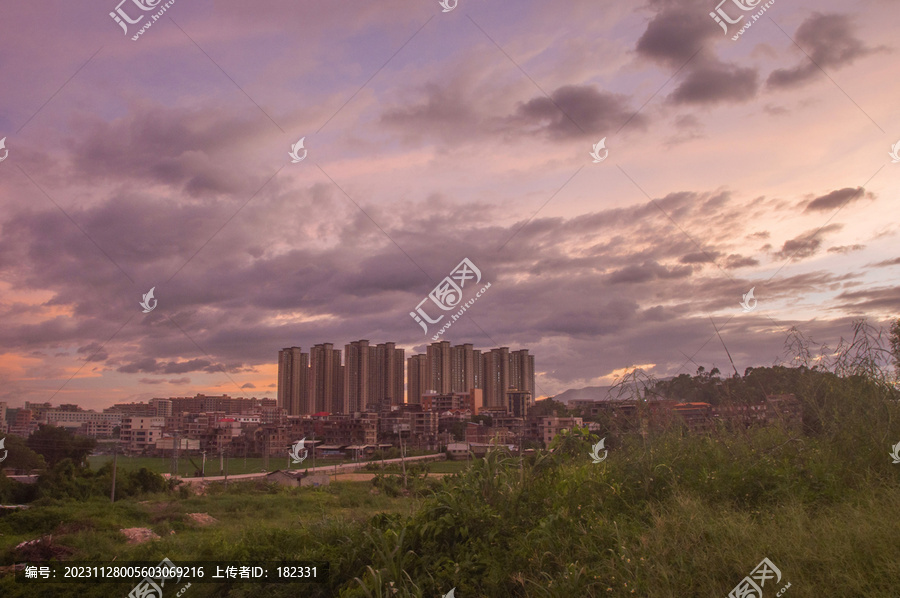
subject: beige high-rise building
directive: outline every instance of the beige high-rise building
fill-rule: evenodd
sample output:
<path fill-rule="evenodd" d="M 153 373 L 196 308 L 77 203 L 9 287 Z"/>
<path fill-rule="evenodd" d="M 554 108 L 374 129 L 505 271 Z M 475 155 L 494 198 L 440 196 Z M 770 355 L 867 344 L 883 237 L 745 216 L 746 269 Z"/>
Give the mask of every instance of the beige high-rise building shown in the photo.
<path fill-rule="evenodd" d="M 530 393 L 533 401 L 535 394 L 534 356 L 529 355 L 529 349 L 522 349 L 509 354 L 509 387 L 522 391 L 526 391 Z"/>
<path fill-rule="evenodd" d="M 473 388 L 484 389 L 484 361 L 482 351 L 478 350 L 473 350 Z"/>
<path fill-rule="evenodd" d="M 404 403 L 405 361 L 405 350 L 396 348 L 395 342 L 388 342 L 370 348 L 369 385 L 369 410 L 378 410 L 387 405 L 398 405 Z"/>
<path fill-rule="evenodd" d="M 451 347 L 448 341 L 434 342 L 426 348 L 426 358 L 429 370 L 426 391 L 434 391 L 443 394 L 451 392 Z"/>
<path fill-rule="evenodd" d="M 310 400 L 309 388 L 309 355 L 302 352 L 301 347 L 292 347 L 279 350 L 278 367 L 278 379 L 277 402 L 278 407 L 285 409 L 289 415 L 308 415 L 314 413 L 313 406 Z"/>
<path fill-rule="evenodd" d="M 451 392 L 467 392 L 473 388 L 476 388 L 475 383 L 476 378 L 475 371 L 475 362 L 473 344 L 468 344 L 458 345 L 451 348 L 451 362 L 450 366 L 451 380 Z"/>
<path fill-rule="evenodd" d="M 344 396 L 343 387 L 344 383 L 343 368 L 341 364 L 341 351 L 333 349 L 333 343 L 323 343 L 311 347 L 309 361 L 309 392 L 312 405 L 313 413 L 324 412 L 339 414 L 347 412 L 348 406 L 344 404 Z"/>
<path fill-rule="evenodd" d="M 359 340 L 346 345 L 344 351 L 344 393 L 343 402 L 346 409 L 341 413 L 352 413 L 366 411 L 370 399 L 371 390 L 370 383 L 372 378 L 370 368 L 375 365 L 371 358 L 374 356 L 368 340 Z"/>
<path fill-rule="evenodd" d="M 506 391 L 509 387 L 509 366 L 510 358 L 508 346 L 494 349 L 483 355 L 484 369 L 484 403 L 486 408 L 492 408 L 499 407 L 508 408 Z"/>
<path fill-rule="evenodd" d="M 407 375 L 408 379 L 407 388 L 407 403 L 412 404 L 420 404 L 422 395 L 428 391 L 427 384 L 429 378 L 426 354 L 412 355 L 408 360 L 407 367 Z"/>

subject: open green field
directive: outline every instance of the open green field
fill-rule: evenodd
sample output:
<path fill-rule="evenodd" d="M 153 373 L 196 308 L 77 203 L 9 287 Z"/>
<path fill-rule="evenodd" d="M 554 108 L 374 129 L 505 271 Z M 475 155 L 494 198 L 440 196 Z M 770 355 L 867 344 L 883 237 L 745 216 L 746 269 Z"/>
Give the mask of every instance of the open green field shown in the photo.
<path fill-rule="evenodd" d="M 239 484 L 216 484 L 207 495 L 182 498 L 168 494 L 150 495 L 139 501 L 129 499 L 110 504 L 108 500 L 96 499 L 80 502 L 44 500 L 42 505 L 29 510 L 0 515 L 0 562 L 9 564 L 13 549 L 18 543 L 51 533 L 55 543 L 73 551 L 67 560 L 116 561 L 122 562 L 148 560 L 157 562 L 166 556 L 176 563 L 191 560 L 221 560 L 226 552 L 243 561 L 279 559 L 289 552 L 299 559 L 302 553 L 312 554 L 314 546 L 321 548 L 321 542 L 331 543 L 332 557 L 318 556 L 330 561 L 337 558 L 341 543 L 340 532 L 362 524 L 376 514 L 410 514 L 420 506 L 421 499 L 411 496 L 391 498 L 384 494 L 373 494 L 371 483 L 345 482 L 322 488 L 287 488 L 247 482 Z M 0 596 L 126 596 L 133 584 L 108 584 L 43 586 L 45 594 L 39 594 L 7 577 L 0 579 Z M 149 527 L 161 539 L 132 547 L 119 529 Z M 218 585 L 193 584 L 187 597 L 220 596 Z M 204 526 L 191 519 L 187 513 L 206 513 L 218 521 Z M 316 537 L 314 544 L 303 537 Z"/>

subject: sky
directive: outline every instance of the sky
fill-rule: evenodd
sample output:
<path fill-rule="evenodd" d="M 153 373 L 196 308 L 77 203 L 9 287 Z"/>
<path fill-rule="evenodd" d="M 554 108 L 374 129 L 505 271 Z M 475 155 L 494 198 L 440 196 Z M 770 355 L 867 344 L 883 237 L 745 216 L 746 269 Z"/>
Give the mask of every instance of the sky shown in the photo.
<path fill-rule="evenodd" d="M 493 2 L 481 0 L 286 1 L 142 0 L 36 1 L 5 4 L 0 25 L 0 139 L 0 323 L 0 401 L 72 403 L 99 410 L 114 403 L 199 393 L 275 398 L 278 349 L 359 340 L 393 342 L 415 355 L 457 314 L 440 339 L 482 348 L 527 348 L 534 354 L 538 397 L 612 381 L 636 366 L 659 378 L 718 367 L 725 375 L 737 370 L 783 362 L 785 341 L 792 326 L 820 345 L 835 347 L 860 317 L 879 327 L 900 316 L 900 212 L 897 194 L 900 166 L 889 154 L 900 139 L 900 72 L 895 31 L 900 6 L 890 1 L 725 0 L 727 33 L 711 16 L 716 0 Z M 445 299 L 445 311 L 428 296 L 466 258 L 481 274 Z M 409 314 L 420 307 L 433 320 L 426 332 Z M 120 25 L 109 15 L 118 9 L 136 24 Z"/>

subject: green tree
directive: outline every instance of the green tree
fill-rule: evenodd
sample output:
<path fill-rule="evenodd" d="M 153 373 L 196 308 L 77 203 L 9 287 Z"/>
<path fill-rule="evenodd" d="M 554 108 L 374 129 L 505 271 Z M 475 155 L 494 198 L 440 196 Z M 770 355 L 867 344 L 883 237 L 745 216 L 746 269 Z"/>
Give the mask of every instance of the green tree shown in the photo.
<path fill-rule="evenodd" d="M 4 448 L 0 450 L 0 456 L 6 449 L 8 457 L 2 462 L 0 462 L 0 468 L 7 470 L 23 470 L 40 469 L 44 468 L 46 464 L 42 456 L 30 449 L 23 438 L 13 435 L 6 435 L 3 439 Z"/>
<path fill-rule="evenodd" d="M 492 416 L 488 415 L 476 415 L 471 418 L 471 422 L 477 423 L 481 423 L 486 426 L 491 427 L 493 421 Z"/>
<path fill-rule="evenodd" d="M 528 413 L 529 415 L 538 416 L 552 416 L 555 411 L 557 415 L 561 417 L 566 417 L 570 415 L 569 411 L 565 404 L 551 397 L 543 400 L 537 401 L 529 408 Z"/>
<path fill-rule="evenodd" d="M 31 449 L 44 457 L 47 462 L 51 467 L 65 459 L 69 459 L 79 467 L 85 466 L 87 456 L 93 451 L 96 445 L 96 440 L 76 435 L 66 429 L 46 424 L 41 424 L 38 429 L 26 440 L 26 445 Z"/>
<path fill-rule="evenodd" d="M 463 441 L 465 437 L 467 422 L 461 421 L 455 421 L 450 426 L 450 430 L 455 440 L 459 441 Z"/>

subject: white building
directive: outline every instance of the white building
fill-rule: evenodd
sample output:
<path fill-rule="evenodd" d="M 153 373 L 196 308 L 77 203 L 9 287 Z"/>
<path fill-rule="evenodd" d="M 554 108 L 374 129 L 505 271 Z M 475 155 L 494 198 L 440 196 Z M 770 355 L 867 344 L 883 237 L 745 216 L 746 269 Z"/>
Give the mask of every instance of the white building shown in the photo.
<path fill-rule="evenodd" d="M 67 428 L 80 428 L 84 423 L 109 424 L 113 426 L 119 426 L 122 422 L 122 418 L 121 414 L 115 413 L 99 413 L 92 411 L 59 411 L 54 409 L 46 412 L 46 422 L 51 425 Z"/>
<path fill-rule="evenodd" d="M 135 451 L 142 451 L 147 448 L 154 448 L 158 440 L 162 437 L 162 433 L 165 423 L 165 417 L 130 416 L 122 418 L 122 424 L 120 432 L 120 439 L 123 444 L 128 450 Z"/>

